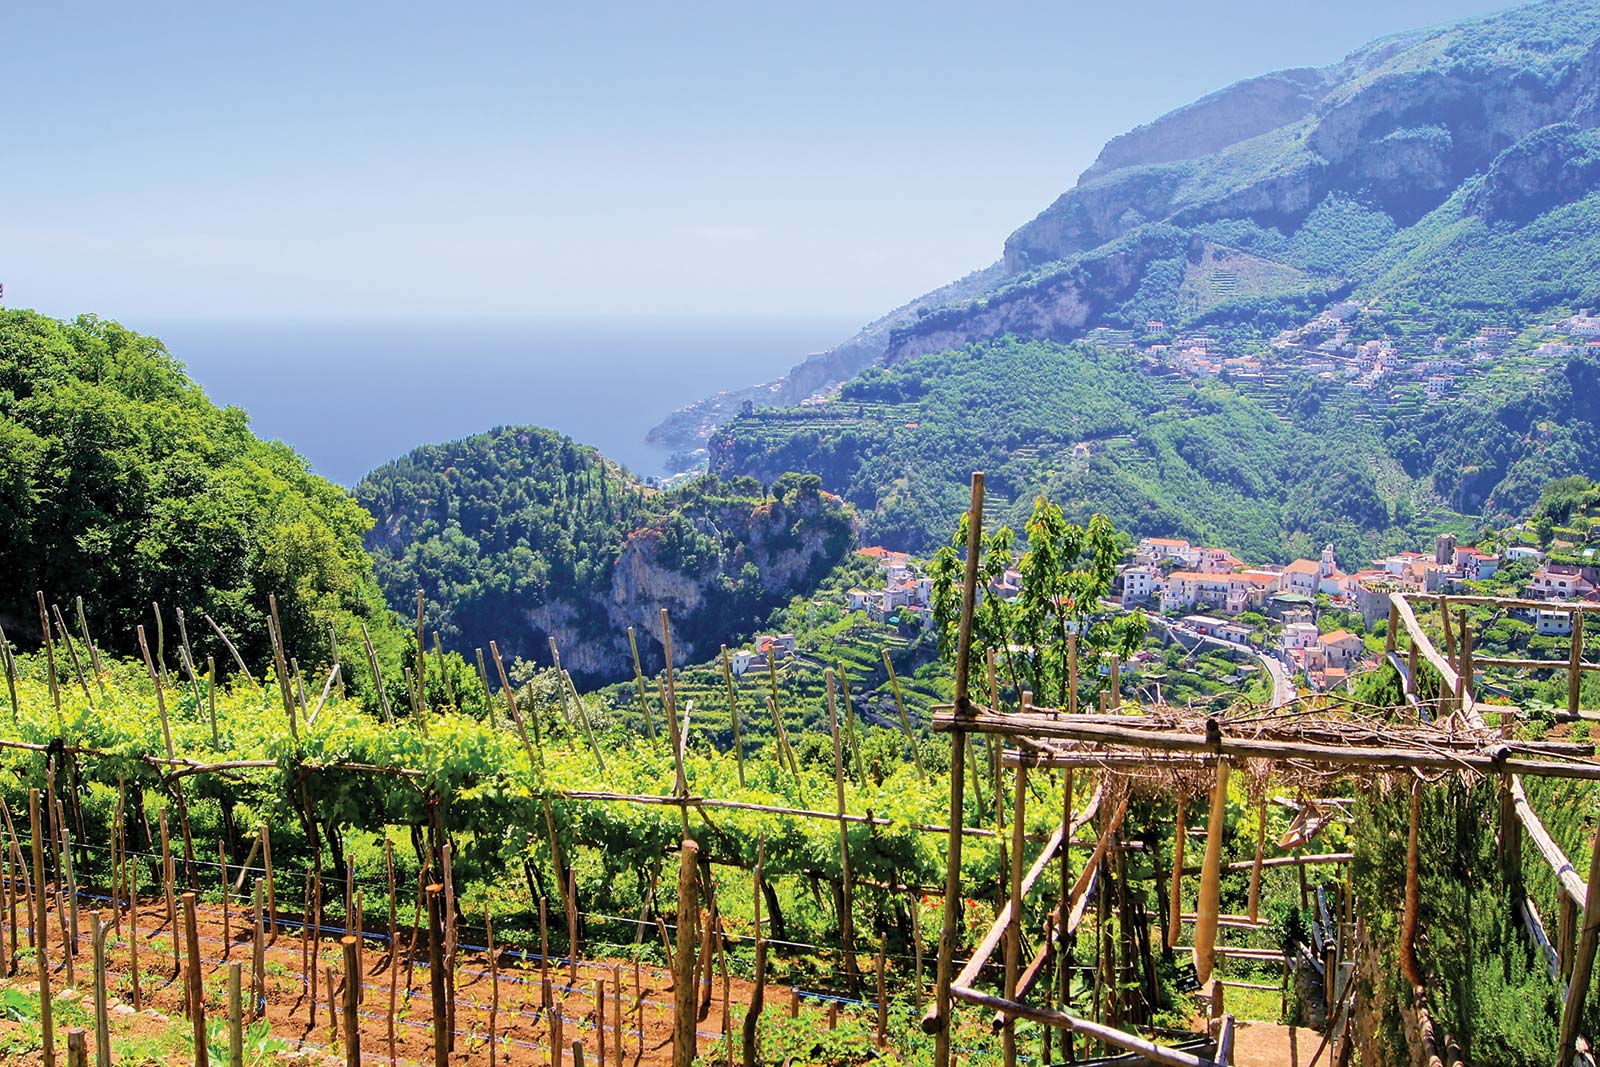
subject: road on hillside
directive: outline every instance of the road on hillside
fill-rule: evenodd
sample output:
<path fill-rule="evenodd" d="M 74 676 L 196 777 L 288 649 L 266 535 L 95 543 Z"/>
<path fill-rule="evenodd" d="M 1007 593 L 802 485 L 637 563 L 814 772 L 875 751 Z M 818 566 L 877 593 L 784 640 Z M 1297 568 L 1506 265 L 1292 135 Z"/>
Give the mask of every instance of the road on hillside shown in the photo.
<path fill-rule="evenodd" d="M 1202 635 L 1183 627 L 1185 635 L 1197 638 L 1203 643 L 1208 643 L 1240 652 L 1257 660 L 1270 675 L 1273 683 L 1272 708 L 1286 706 L 1296 695 L 1290 674 L 1281 659 L 1262 650 L 1246 644 L 1218 637 Z M 1178 626 L 1162 617 L 1146 612 L 1151 623 L 1162 627 L 1170 632 Z"/>

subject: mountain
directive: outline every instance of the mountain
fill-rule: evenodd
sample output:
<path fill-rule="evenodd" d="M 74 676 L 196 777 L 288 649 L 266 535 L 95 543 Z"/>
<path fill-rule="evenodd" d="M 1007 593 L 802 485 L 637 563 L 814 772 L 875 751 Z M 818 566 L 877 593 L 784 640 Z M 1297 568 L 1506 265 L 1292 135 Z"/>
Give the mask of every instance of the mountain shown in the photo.
<path fill-rule="evenodd" d="M 771 610 L 813 586 L 845 555 L 853 541 L 852 516 L 837 497 L 819 491 L 819 478 L 777 475 L 765 482 L 707 476 L 666 491 L 649 488 L 596 451 L 552 431 L 533 427 L 504 427 L 455 442 L 425 446 L 366 475 L 355 496 L 377 519 L 366 539 L 383 590 L 394 609 L 414 616 L 418 589 L 425 593 L 426 625 L 471 660 L 473 648 L 495 638 L 504 656 L 550 661 L 549 640 L 554 637 L 565 665 L 582 682 L 606 682 L 633 676 L 627 629 L 634 626 L 645 668 L 654 671 L 664 662 L 659 611 L 670 611 L 675 662 L 703 660 L 755 629 Z"/>
<path fill-rule="evenodd" d="M 270 660 L 266 617 L 269 593 L 276 595 L 287 651 L 307 667 L 331 661 L 330 626 L 346 649 L 361 647 L 360 624 L 366 623 L 385 665 L 398 665 L 402 634 L 389 620 L 361 540 L 372 519 L 341 489 L 317 476 L 285 445 L 255 438 L 243 411 L 214 405 L 158 340 L 90 316 L 64 323 L 27 311 L 0 311 L 0 560 L 0 623 L 12 641 L 29 647 L 41 642 L 36 590 L 61 607 L 76 637 L 73 597 L 82 597 L 94 642 L 106 651 L 137 655 L 136 626 L 145 626 L 152 655 L 161 644 L 174 671 L 179 638 L 173 608 L 186 612 L 188 635 L 201 670 L 209 654 L 227 671 L 231 658 L 200 618 L 211 614 L 252 665 Z M 153 602 L 162 606 L 164 642 L 159 641 Z M 351 684 L 367 684 L 365 670 Z"/>
<path fill-rule="evenodd" d="M 1561 318 L 1600 299 L 1600 4 L 1556 0 L 1378 40 L 1327 67 L 1284 70 L 1234 84 L 1111 140 L 1074 186 L 1008 237 L 998 265 L 905 307 L 880 324 L 881 353 L 833 383 L 801 378 L 813 400 L 802 409 L 745 408 L 733 419 L 704 421 L 712 469 L 724 475 L 813 470 L 867 514 L 868 532 L 920 547 L 959 510 L 961 471 L 923 480 L 917 438 L 934 425 L 961 437 L 961 445 L 1009 470 L 1019 499 L 1059 479 L 1059 449 L 1087 449 L 1087 474 L 1075 484 L 1079 498 L 1151 533 L 1170 529 L 1245 545 L 1324 537 L 1364 546 L 1382 544 L 1416 521 L 1448 522 L 1526 503 L 1540 481 L 1600 464 L 1589 444 L 1600 435 L 1582 391 L 1594 372 L 1579 335 L 1538 347 Z M 1182 453 L 1187 469 L 1161 468 L 1158 436 L 1183 426 L 1183 411 L 1222 395 L 1241 424 L 1269 427 L 1249 443 L 1272 450 L 1255 468 L 1254 508 L 1226 506 L 1239 488 L 1225 472 Z M 1083 383 L 1096 379 L 1122 412 L 1101 431 L 1136 442 L 1131 450 L 1098 442 L 1094 416 L 1035 428 L 1027 415 L 1003 426 L 959 407 L 999 392 L 1038 394 L 1032 367 L 1095 366 L 1040 400 L 1039 411 L 1105 410 Z M 1298 505 L 1305 471 L 1351 486 L 1371 484 L 1383 502 L 1320 516 Z M 880 401 L 886 384 L 925 392 L 867 426 L 847 415 L 853 402 Z M 975 358 L 991 361 L 976 394 L 942 394 L 939 386 Z M 1135 354 L 1122 365 L 1082 349 L 1081 342 Z M 1149 482 L 1150 464 L 1191 489 Z M 866 441 L 864 454 L 849 459 L 847 440 Z M 1065 395 L 1091 407 L 1063 409 Z M 880 375 L 905 367 L 906 381 Z"/>

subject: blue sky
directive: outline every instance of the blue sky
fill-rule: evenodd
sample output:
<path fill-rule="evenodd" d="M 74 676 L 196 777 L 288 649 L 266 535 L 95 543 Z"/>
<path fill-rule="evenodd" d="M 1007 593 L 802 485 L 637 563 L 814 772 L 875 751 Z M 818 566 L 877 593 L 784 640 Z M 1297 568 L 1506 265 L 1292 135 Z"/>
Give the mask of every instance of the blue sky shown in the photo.
<path fill-rule="evenodd" d="M 64 315 L 91 310 L 126 320 L 553 315 L 873 315 L 996 258 L 1006 235 L 1070 186 L 1107 138 L 1237 79 L 1280 67 L 1325 64 L 1378 35 L 1498 9 L 1503 2 L 1348 0 L 1336 5 L 1237 0 L 1057 3 L 521 4 L 19 5 L 5 14 L 5 109 L 0 146 L 0 272 L 9 304 Z"/>

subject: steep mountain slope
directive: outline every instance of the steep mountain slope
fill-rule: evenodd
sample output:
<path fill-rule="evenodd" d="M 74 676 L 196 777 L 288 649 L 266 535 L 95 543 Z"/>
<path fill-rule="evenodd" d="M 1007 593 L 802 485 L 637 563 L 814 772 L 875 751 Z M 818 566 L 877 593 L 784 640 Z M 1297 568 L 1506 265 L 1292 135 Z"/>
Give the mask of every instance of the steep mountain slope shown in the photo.
<path fill-rule="evenodd" d="M 913 476 L 915 440 L 929 424 L 963 425 L 959 467 L 1001 463 L 1022 494 L 1053 483 L 1055 467 L 993 452 L 1013 427 L 937 409 L 1024 388 L 1017 342 L 1094 340 L 1143 355 L 1109 378 L 1100 371 L 1059 383 L 1040 409 L 1067 413 L 1061 398 L 1082 402 L 1088 380 L 1124 399 L 1128 432 L 1146 431 L 1138 449 L 1091 449 L 1082 499 L 1128 523 L 1216 536 L 1242 547 L 1303 534 L 1377 544 L 1444 501 L 1468 515 L 1517 505 L 1536 481 L 1597 467 L 1592 413 L 1577 398 L 1593 369 L 1568 337 L 1546 358 L 1517 362 L 1515 375 L 1492 374 L 1506 337 L 1600 300 L 1600 4 L 1552 0 L 1499 14 L 1379 40 L 1326 68 L 1279 71 L 1233 85 L 1111 140 L 1073 188 L 1007 238 L 999 277 L 970 298 L 926 302 L 892 328 L 878 366 L 930 368 L 929 357 L 992 359 L 991 382 L 966 397 L 929 391 L 907 419 L 920 429 L 909 436 L 894 422 L 823 429 L 874 387 L 873 371 L 845 384 L 839 401 L 792 413 L 753 411 L 712 436 L 713 469 L 728 475 L 784 466 L 817 472 L 862 509 L 888 509 L 868 518 L 869 529 L 917 545 L 959 508 L 961 472 L 940 469 L 933 484 Z M 1182 425 L 1181 407 L 1140 408 L 1150 375 L 1237 378 L 1240 404 L 1224 418 L 1272 420 L 1252 442 L 1273 452 L 1253 468 L 1267 484 L 1240 501 L 1229 478 L 1204 462 L 1142 478 L 1155 428 Z M 1377 479 L 1388 506 L 1321 515 L 1289 505 L 1303 478 Z M 1352 325 L 1352 310 L 1386 320 L 1377 332 Z M 847 472 L 847 441 L 875 441 Z M 1452 396 L 1471 401 L 1471 412 L 1449 411 Z M 922 499 L 905 520 L 906 492 Z M 1473 335 L 1491 325 L 1501 332 L 1493 341 Z M 891 492 L 896 477 L 914 488 Z"/>
<path fill-rule="evenodd" d="M 414 613 L 417 590 L 426 595 L 429 628 L 467 655 L 493 638 L 505 655 L 549 661 L 548 639 L 555 637 L 565 666 L 583 681 L 612 681 L 632 674 L 627 628 L 634 626 L 647 670 L 662 664 L 660 609 L 671 613 L 675 660 L 700 660 L 744 636 L 769 610 L 815 584 L 849 550 L 852 519 L 837 498 L 818 491 L 818 479 L 774 476 L 769 488 L 756 480 L 707 477 L 666 492 L 649 489 L 594 450 L 547 429 L 506 427 L 447 444 L 425 446 L 368 474 L 356 489 L 357 498 L 378 520 L 366 539 L 383 589 L 395 610 Z"/>

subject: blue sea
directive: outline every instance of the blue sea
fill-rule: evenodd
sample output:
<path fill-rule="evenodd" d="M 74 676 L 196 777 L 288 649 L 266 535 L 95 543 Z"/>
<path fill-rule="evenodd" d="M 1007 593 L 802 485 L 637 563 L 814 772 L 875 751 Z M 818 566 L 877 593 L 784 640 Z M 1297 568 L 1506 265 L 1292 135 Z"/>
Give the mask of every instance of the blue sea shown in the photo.
<path fill-rule="evenodd" d="M 284 440 L 305 456 L 318 473 L 349 487 L 373 468 L 424 443 L 447 441 L 509 423 L 549 426 L 597 448 L 642 476 L 665 474 L 666 452 L 645 443 L 646 432 L 675 408 L 722 390 L 770 381 L 807 356 L 850 337 L 860 323 L 845 319 L 615 318 L 611 319 L 447 320 L 360 322 L 176 322 L 130 324 L 163 340 L 215 402 L 245 408 L 257 435 Z"/>

